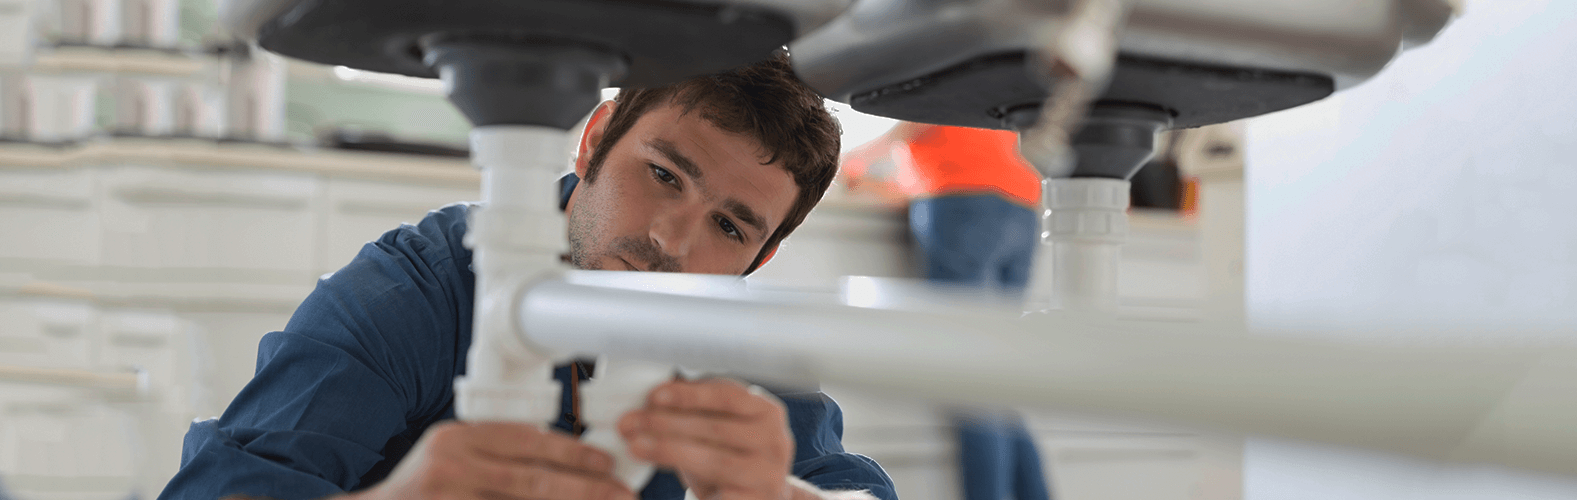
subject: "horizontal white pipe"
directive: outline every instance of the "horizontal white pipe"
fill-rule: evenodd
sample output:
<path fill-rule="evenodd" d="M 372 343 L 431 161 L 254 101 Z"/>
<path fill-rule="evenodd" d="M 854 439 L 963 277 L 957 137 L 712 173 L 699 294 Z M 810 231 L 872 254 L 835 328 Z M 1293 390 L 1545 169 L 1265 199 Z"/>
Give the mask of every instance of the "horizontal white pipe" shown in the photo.
<path fill-rule="evenodd" d="M 521 327 L 532 343 L 558 352 L 606 355 L 665 362 L 781 383 L 808 384 L 820 382 L 938 401 L 1052 407 L 1138 416 L 1176 423 L 1396 452 L 1437 460 L 1491 463 L 1577 475 L 1577 349 L 1569 344 L 1521 345 L 1484 336 L 1472 345 L 1431 338 L 1408 342 L 1344 342 L 1250 334 L 1240 326 L 1127 321 L 1068 313 L 1021 317 L 949 310 L 895 311 L 806 301 L 790 304 L 751 299 L 754 293 L 708 277 L 643 275 L 631 286 L 600 285 L 585 272 L 571 272 L 566 279 L 543 281 L 529 288 L 519 307 Z"/>

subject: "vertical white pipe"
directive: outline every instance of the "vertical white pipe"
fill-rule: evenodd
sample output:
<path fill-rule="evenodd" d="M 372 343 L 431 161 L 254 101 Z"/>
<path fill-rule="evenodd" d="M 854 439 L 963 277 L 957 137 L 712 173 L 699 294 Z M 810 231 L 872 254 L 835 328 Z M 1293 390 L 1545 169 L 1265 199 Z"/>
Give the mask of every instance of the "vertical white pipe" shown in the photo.
<path fill-rule="evenodd" d="M 565 163 L 560 154 L 568 137 L 565 131 L 548 127 L 509 125 L 475 127 L 471 133 L 473 163 L 483 172 L 482 205 L 471 210 L 465 244 L 473 250 L 473 268 L 476 275 L 475 313 L 466 374 L 456 380 L 457 416 L 467 420 L 498 420 L 545 424 L 557 416 L 560 388 L 551 379 L 552 356 L 525 343 L 515 318 L 515 297 L 529 281 L 560 268 L 559 257 L 565 244 L 564 222 L 557 210 L 556 178 Z"/>
<path fill-rule="evenodd" d="M 1058 178 L 1043 180 L 1042 244 L 1038 251 L 1031 289 L 1027 297 L 1026 310 L 1041 310 L 1050 308 L 1086 312 L 1113 312 L 1117 308 L 1120 249 L 1128 234 L 1129 181 L 1104 178 Z M 1043 268 L 1049 263 L 1049 271 Z"/>
<path fill-rule="evenodd" d="M 1050 213 L 1047 228 L 1053 242 L 1057 300 L 1065 310 L 1084 311 L 1114 311 L 1117 305 L 1120 247 L 1126 240 L 1129 230 L 1126 210 L 1129 204 L 1129 181 L 1101 178 L 1068 178 L 1049 180 L 1045 200 Z"/>
<path fill-rule="evenodd" d="M 559 258 L 566 246 L 565 221 L 557 209 L 556 181 L 562 170 L 569 133 L 554 128 L 531 126 L 484 126 L 473 129 L 471 136 L 473 162 L 483 170 L 483 205 L 472 210 L 466 244 L 472 248 L 477 290 L 472 342 L 465 375 L 456 381 L 457 414 L 461 419 L 517 421 L 541 425 L 557 418 L 561 388 L 550 379 L 553 366 L 568 359 L 556 359 L 555 354 L 527 342 L 519 323 L 519 297 L 527 285 L 563 267 Z M 651 465 L 631 458 L 615 424 L 621 415 L 642 405 L 650 389 L 668 379 L 672 371 L 671 365 L 633 360 L 607 360 L 599 360 L 598 375 L 581 387 L 581 418 L 589 425 L 583 441 L 607 451 L 615 458 L 615 473 L 633 489 L 639 490 L 655 471 Z"/>

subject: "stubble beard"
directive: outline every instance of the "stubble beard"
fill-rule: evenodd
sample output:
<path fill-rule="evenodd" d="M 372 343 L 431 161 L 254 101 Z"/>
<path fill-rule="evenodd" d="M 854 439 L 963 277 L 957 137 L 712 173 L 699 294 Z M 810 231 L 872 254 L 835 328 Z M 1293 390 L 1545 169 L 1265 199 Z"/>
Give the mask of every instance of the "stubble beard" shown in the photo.
<path fill-rule="evenodd" d="M 598 201 L 587 181 L 583 181 L 579 189 L 587 189 L 580 193 L 568 222 L 569 255 L 570 263 L 578 269 L 589 270 L 606 270 L 601 266 L 604 255 L 625 259 L 639 270 L 661 272 L 682 272 L 682 267 L 676 258 L 665 253 L 649 238 L 634 236 L 624 236 L 609 240 L 601 228 L 605 226 L 605 214 L 598 208 Z M 647 265 L 647 270 L 638 268 Z"/>
<path fill-rule="evenodd" d="M 581 203 L 576 206 L 574 211 L 570 214 L 568 228 L 569 252 L 570 263 L 578 269 L 593 270 L 601 270 L 594 257 L 587 249 L 596 247 L 596 241 L 588 241 L 596 231 L 596 224 L 592 222 L 595 218 L 590 212 L 595 212 L 589 204 Z"/>

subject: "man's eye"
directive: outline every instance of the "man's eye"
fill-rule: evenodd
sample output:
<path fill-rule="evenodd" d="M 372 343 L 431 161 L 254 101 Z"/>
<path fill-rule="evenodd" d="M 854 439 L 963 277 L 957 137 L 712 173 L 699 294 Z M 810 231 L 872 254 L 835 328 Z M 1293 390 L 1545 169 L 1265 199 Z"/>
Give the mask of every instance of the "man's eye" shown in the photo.
<path fill-rule="evenodd" d="M 660 182 L 677 185 L 677 178 L 669 171 L 661 167 L 654 165 L 650 165 L 653 177 Z"/>
<path fill-rule="evenodd" d="M 734 239 L 742 241 L 744 236 L 734 224 L 732 221 L 726 218 L 719 217 L 717 220 L 720 229 L 724 234 L 729 236 Z"/>

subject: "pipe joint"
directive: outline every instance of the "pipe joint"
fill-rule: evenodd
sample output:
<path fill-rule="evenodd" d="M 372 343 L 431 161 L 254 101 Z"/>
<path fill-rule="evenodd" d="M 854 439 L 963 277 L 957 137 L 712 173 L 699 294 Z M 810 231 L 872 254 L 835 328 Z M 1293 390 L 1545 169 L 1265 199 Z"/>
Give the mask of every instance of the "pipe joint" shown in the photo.
<path fill-rule="evenodd" d="M 488 249 L 499 252 L 503 252 L 551 256 L 555 261 L 563 249 L 563 242 L 567 229 L 562 216 L 556 213 L 541 211 L 511 210 L 504 207 L 481 206 L 474 209 L 468 223 L 470 228 L 465 236 L 464 242 L 471 249 Z"/>
<path fill-rule="evenodd" d="M 1043 199 L 1046 213 L 1044 235 L 1051 241 L 1074 241 L 1100 243 L 1120 244 L 1126 240 L 1129 231 L 1126 211 L 1129 205 L 1129 182 L 1115 179 L 1099 178 L 1064 178 L 1043 180 Z"/>

